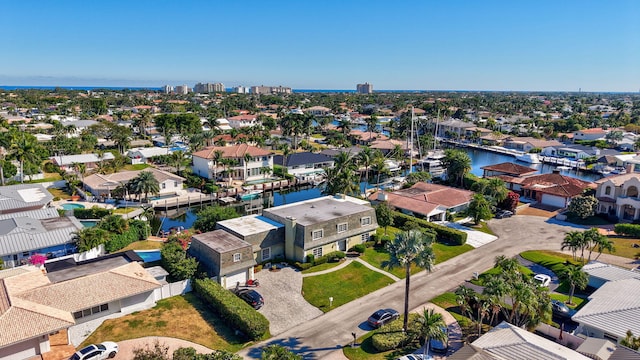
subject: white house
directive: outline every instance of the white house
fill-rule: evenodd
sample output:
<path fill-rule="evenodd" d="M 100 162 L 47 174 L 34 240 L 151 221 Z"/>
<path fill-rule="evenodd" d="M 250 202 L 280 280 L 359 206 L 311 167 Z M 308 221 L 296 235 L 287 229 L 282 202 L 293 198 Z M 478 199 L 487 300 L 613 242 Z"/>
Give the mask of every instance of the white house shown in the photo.
<path fill-rule="evenodd" d="M 227 118 L 230 127 L 234 128 L 251 127 L 260 124 L 257 118 L 257 115 L 251 114 L 242 114 L 244 115 L 239 115 Z"/>
<path fill-rule="evenodd" d="M 165 155 L 169 155 L 173 152 L 167 147 L 143 147 L 128 149 L 127 156 L 130 160 L 132 164 L 144 164 L 149 162 L 150 158 Z"/>
<path fill-rule="evenodd" d="M 263 169 L 269 168 L 271 173 L 273 169 L 273 154 L 267 150 L 246 144 L 238 144 L 230 146 L 218 146 L 208 147 L 192 154 L 193 165 L 192 167 L 193 173 L 208 179 L 228 177 L 238 180 L 248 181 L 268 176 Z M 225 166 L 224 162 L 234 162 L 235 165 Z"/>
<path fill-rule="evenodd" d="M 159 195 L 171 195 L 181 193 L 185 179 L 174 174 L 151 167 L 137 171 L 123 171 L 111 174 L 95 174 L 85 177 L 83 180 L 85 187 L 90 193 L 97 197 L 111 197 L 111 192 L 119 186 L 123 186 L 128 182 L 139 175 L 142 171 L 151 172 L 158 181 L 160 186 Z"/>
<path fill-rule="evenodd" d="M 601 128 L 592 128 L 590 129 L 585 129 L 574 132 L 573 137 L 574 141 L 579 140 L 600 140 L 605 139 L 606 135 L 608 131 Z"/>
<path fill-rule="evenodd" d="M 53 156 L 49 158 L 54 164 L 58 165 L 61 169 L 66 170 L 72 170 L 74 163 L 85 164 L 88 169 L 94 168 L 96 164 L 102 161 L 114 160 L 114 155 L 110 152 L 106 152 L 100 155 L 94 153 L 88 154 L 66 155 Z"/>
<path fill-rule="evenodd" d="M 607 214 L 616 216 L 621 220 L 631 221 L 640 219 L 640 173 L 629 173 L 615 176 L 606 177 L 595 182 L 597 186 L 595 195 L 599 202 L 597 209 L 597 213 Z"/>

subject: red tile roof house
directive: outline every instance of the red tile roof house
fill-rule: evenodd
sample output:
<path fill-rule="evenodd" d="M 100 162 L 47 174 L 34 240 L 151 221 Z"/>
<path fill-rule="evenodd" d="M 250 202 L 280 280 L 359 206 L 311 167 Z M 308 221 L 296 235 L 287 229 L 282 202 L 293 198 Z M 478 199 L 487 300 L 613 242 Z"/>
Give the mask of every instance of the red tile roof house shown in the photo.
<path fill-rule="evenodd" d="M 233 128 L 252 127 L 260 124 L 257 118 L 257 115 L 239 115 L 227 118 L 229 125 Z"/>
<path fill-rule="evenodd" d="M 601 128 L 591 128 L 589 129 L 585 129 L 577 131 L 573 134 L 573 141 L 580 140 L 596 140 L 605 139 L 606 135 L 608 131 Z"/>
<path fill-rule="evenodd" d="M 355 144 L 362 145 L 368 145 L 375 141 L 384 141 L 389 140 L 389 137 L 383 134 L 373 131 L 373 132 L 357 130 L 352 130 L 348 135 L 354 140 Z"/>
<path fill-rule="evenodd" d="M 269 167 L 273 172 L 273 155 L 270 151 L 266 150 L 246 144 L 239 144 L 231 146 L 218 146 L 208 147 L 192 154 L 193 165 L 192 169 L 195 174 L 208 179 L 221 178 L 225 170 L 229 171 L 226 178 L 230 177 L 235 180 L 247 181 L 260 179 L 265 176 L 261 171 L 262 168 Z M 223 165 L 223 159 L 232 160 L 236 160 L 236 165 L 229 167 Z M 215 157 L 219 150 L 221 154 L 220 160 L 216 161 Z M 249 159 L 244 158 L 248 153 Z"/>
<path fill-rule="evenodd" d="M 474 194 L 473 192 L 456 188 L 435 184 L 423 182 L 418 182 L 410 188 L 391 192 L 383 191 L 376 191 L 367 198 L 374 204 L 385 201 L 391 206 L 406 214 L 422 217 L 430 221 L 445 221 L 447 211 L 452 212 L 457 212 L 467 208 Z"/>

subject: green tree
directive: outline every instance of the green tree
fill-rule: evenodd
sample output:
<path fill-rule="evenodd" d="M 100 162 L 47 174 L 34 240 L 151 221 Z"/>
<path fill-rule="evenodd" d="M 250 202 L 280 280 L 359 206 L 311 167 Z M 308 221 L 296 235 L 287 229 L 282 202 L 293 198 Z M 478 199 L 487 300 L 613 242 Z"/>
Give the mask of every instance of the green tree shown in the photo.
<path fill-rule="evenodd" d="M 593 196 L 577 196 L 572 199 L 568 207 L 568 212 L 573 216 L 583 219 L 585 219 L 594 215 L 598 205 L 598 200 Z"/>
<path fill-rule="evenodd" d="M 463 186 L 464 177 L 471 169 L 471 160 L 466 152 L 456 149 L 447 149 L 445 152 L 445 156 L 442 160 L 443 165 L 447 170 L 447 175 L 451 182 Z"/>
<path fill-rule="evenodd" d="M 144 201 L 148 201 L 148 194 L 158 194 L 160 191 L 160 186 L 158 181 L 155 177 L 152 172 L 148 171 L 142 171 L 126 185 L 129 186 L 131 192 L 138 195 L 144 195 Z"/>
<path fill-rule="evenodd" d="M 404 268 L 405 272 L 405 289 L 403 330 L 407 330 L 409 310 L 409 298 L 410 286 L 411 266 L 414 265 L 419 268 L 430 271 L 435 261 L 435 256 L 432 248 L 432 244 L 435 239 L 434 234 L 423 232 L 416 230 L 397 233 L 392 241 L 387 242 L 386 249 L 389 253 L 390 259 L 382 264 L 384 268 L 392 269 L 398 267 Z"/>
<path fill-rule="evenodd" d="M 72 241 L 78 248 L 79 252 L 84 252 L 99 246 L 109 240 L 110 234 L 109 232 L 103 229 L 96 227 L 92 227 L 90 228 L 84 228 L 78 231 L 73 233 L 72 237 Z"/>
<path fill-rule="evenodd" d="M 625 338 L 621 340 L 620 344 L 634 350 L 636 350 L 640 349 L 640 337 L 635 337 L 633 334 L 631 330 L 628 330 Z"/>
<path fill-rule="evenodd" d="M 571 231 L 566 234 L 561 245 L 561 250 L 570 250 L 573 256 L 573 260 L 576 261 L 577 259 L 577 252 L 584 247 L 584 237 L 582 231 Z"/>
<path fill-rule="evenodd" d="M 594 250 L 599 252 L 598 258 L 600 256 L 603 250 L 606 250 L 610 253 L 614 252 L 615 250 L 613 243 L 607 236 L 600 234 L 599 229 L 597 228 L 592 228 L 583 232 L 583 239 L 584 249 L 589 249 L 588 258 L 586 261 L 587 263 L 591 261 L 592 254 Z M 584 256 L 582 256 L 583 260 L 584 262 Z"/>
<path fill-rule="evenodd" d="M 384 227 L 384 236 L 387 236 L 387 230 L 388 226 L 392 226 L 394 223 L 394 219 L 392 210 L 387 202 L 380 202 L 375 208 L 376 216 L 378 225 Z"/>
<path fill-rule="evenodd" d="M 262 348 L 262 352 L 261 357 L 262 360 L 302 360 L 303 357 L 292 352 L 286 348 L 282 346 L 278 345 L 269 345 Z"/>
<path fill-rule="evenodd" d="M 475 193 L 469 205 L 467 212 L 473 219 L 475 224 L 479 224 L 481 220 L 487 220 L 491 218 L 492 214 L 491 209 L 491 205 L 484 195 Z"/>
<path fill-rule="evenodd" d="M 421 339 L 425 339 L 425 344 L 424 349 L 427 350 L 427 356 L 430 340 L 433 339 L 444 342 L 448 341 L 448 334 L 442 329 L 446 329 L 446 324 L 441 313 L 435 313 L 434 309 L 429 309 L 423 308 L 423 310 L 419 317 L 415 318 L 415 328 L 417 332 L 417 336 Z"/>
<path fill-rule="evenodd" d="M 236 210 L 232 207 L 224 207 L 216 205 L 206 207 L 197 213 L 198 216 L 196 220 L 193 225 L 196 230 L 204 232 L 213 231 L 215 228 L 217 222 L 219 221 L 240 217 Z"/>
<path fill-rule="evenodd" d="M 198 263 L 195 258 L 187 257 L 186 251 L 179 242 L 178 240 L 171 240 L 165 244 L 161 250 L 161 264 L 175 280 L 180 281 L 185 279 L 192 278 L 196 271 L 198 266 Z"/>
<path fill-rule="evenodd" d="M 569 286 L 570 290 L 568 302 L 570 304 L 572 304 L 572 300 L 576 288 L 582 290 L 586 288 L 588 284 L 588 275 L 583 271 L 581 266 L 571 264 L 567 264 L 564 268 L 558 275 L 560 280 L 562 284 Z"/>
<path fill-rule="evenodd" d="M 406 177 L 406 184 L 410 186 L 411 186 L 419 182 L 427 182 L 432 179 L 431 178 L 431 174 L 429 172 L 423 171 L 418 171 L 410 173 Z"/>
<path fill-rule="evenodd" d="M 488 197 L 491 201 L 494 206 L 503 201 L 507 198 L 509 191 L 506 187 L 505 182 L 498 178 L 490 178 L 486 179 L 480 179 L 473 185 L 471 190 L 482 194 Z"/>
<path fill-rule="evenodd" d="M 12 144 L 12 148 L 10 151 L 12 157 L 18 160 L 20 164 L 20 179 L 21 183 L 24 183 L 25 171 L 25 164 L 28 163 L 34 164 L 38 164 L 40 160 L 38 154 L 37 156 L 38 149 L 35 137 L 29 134 L 28 133 L 26 137 L 24 132 L 20 138 Z"/>

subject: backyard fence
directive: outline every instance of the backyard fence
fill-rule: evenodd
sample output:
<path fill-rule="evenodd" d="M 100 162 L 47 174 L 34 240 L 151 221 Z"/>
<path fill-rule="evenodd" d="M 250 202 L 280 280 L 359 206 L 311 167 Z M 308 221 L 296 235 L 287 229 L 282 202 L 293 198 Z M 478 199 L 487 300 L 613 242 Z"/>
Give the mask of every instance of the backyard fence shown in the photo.
<path fill-rule="evenodd" d="M 162 287 L 155 290 L 154 293 L 156 301 L 170 297 L 185 294 L 192 291 L 191 280 L 187 279 L 185 280 L 179 281 L 162 285 Z"/>

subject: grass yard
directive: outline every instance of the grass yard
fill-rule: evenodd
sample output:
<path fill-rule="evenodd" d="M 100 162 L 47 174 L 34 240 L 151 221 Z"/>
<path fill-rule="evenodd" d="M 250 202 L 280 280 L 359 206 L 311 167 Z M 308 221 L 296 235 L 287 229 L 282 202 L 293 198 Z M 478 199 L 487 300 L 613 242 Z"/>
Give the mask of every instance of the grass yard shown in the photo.
<path fill-rule="evenodd" d="M 487 223 L 483 221 L 482 221 L 477 225 L 471 223 L 468 227 L 474 230 L 478 231 L 491 235 L 495 235 L 491 229 L 489 228 Z"/>
<path fill-rule="evenodd" d="M 156 241 L 150 241 L 144 240 L 142 241 L 137 241 L 130 244 L 124 248 L 117 252 L 121 252 L 131 250 L 152 250 L 161 249 L 164 243 Z"/>
<path fill-rule="evenodd" d="M 449 245 L 438 243 L 433 244 L 433 248 L 435 255 L 435 263 L 437 264 L 441 263 L 466 252 L 474 249 L 471 245 L 467 244 L 461 245 Z"/>
<path fill-rule="evenodd" d="M 310 304 L 317 307 L 324 312 L 327 312 L 334 308 L 361 297 L 371 292 L 393 283 L 392 279 L 384 275 L 368 269 L 363 265 L 357 262 L 352 262 L 351 264 L 342 269 L 326 274 L 304 278 L 302 289 L 304 297 Z M 329 307 L 329 297 L 333 297 L 333 301 L 332 308 Z"/>
<path fill-rule="evenodd" d="M 615 250 L 614 255 L 632 259 L 638 258 L 640 254 L 640 248 L 634 248 L 633 245 L 635 244 L 640 245 L 640 239 L 634 238 L 630 238 L 615 236 L 609 236 L 609 240 L 611 240 L 614 244 Z M 607 254 L 606 250 L 604 253 Z"/>
<path fill-rule="evenodd" d="M 124 166 L 124 170 L 132 171 L 136 171 L 143 170 L 151 166 L 148 164 L 128 164 Z"/>
<path fill-rule="evenodd" d="M 521 257 L 525 259 L 541 265 L 551 270 L 557 275 L 563 270 L 566 262 L 577 264 L 581 264 L 578 262 L 574 262 L 572 256 L 567 254 L 560 253 L 552 251 L 547 251 L 543 250 L 541 251 L 526 251 L 520 254 Z"/>
<path fill-rule="evenodd" d="M 113 210 L 113 214 L 126 214 L 134 211 L 138 209 L 138 208 L 131 207 L 127 207 L 125 208 L 117 208 Z"/>
<path fill-rule="evenodd" d="M 61 189 L 52 188 L 48 188 L 50 189 L 46 189 L 55 197 L 57 197 L 61 199 L 62 200 L 70 200 L 72 196 L 65 191 Z"/>
<path fill-rule="evenodd" d="M 415 351 L 415 348 L 404 348 L 392 350 L 384 352 L 378 352 L 373 345 L 371 338 L 376 331 L 371 331 L 356 340 L 358 346 L 351 348 L 349 343 L 343 347 L 343 352 L 346 357 L 351 360 L 384 360 L 395 359 L 401 356 Z"/>
<path fill-rule="evenodd" d="M 157 305 L 151 309 L 137 312 L 115 319 L 106 320 L 80 347 L 105 341 L 119 341 L 148 336 L 169 336 L 197 343 L 212 349 L 222 349 L 234 352 L 242 348 L 246 340 L 235 335 L 233 330 L 224 325 L 224 321 L 215 314 L 193 294 L 187 294 L 183 296 L 177 296 L 158 301 Z"/>
<path fill-rule="evenodd" d="M 313 273 L 333 268 L 341 264 L 341 262 L 328 262 L 326 263 L 314 266 L 308 269 L 302 271 L 303 274 Z"/>
<path fill-rule="evenodd" d="M 556 293 L 554 292 L 555 293 L 550 293 L 551 300 L 552 299 L 559 300 L 566 304 L 570 309 L 578 310 L 579 309 L 584 305 L 588 302 L 585 298 L 579 297 L 574 295 L 572 299 L 572 304 L 568 304 L 567 302 L 569 298 L 569 296 L 565 294 Z"/>
<path fill-rule="evenodd" d="M 568 216 L 567 221 L 575 224 L 584 225 L 590 226 L 605 225 L 611 224 L 611 222 L 598 216 L 592 216 L 585 219 L 583 219 L 576 217 L 569 217 Z"/>

